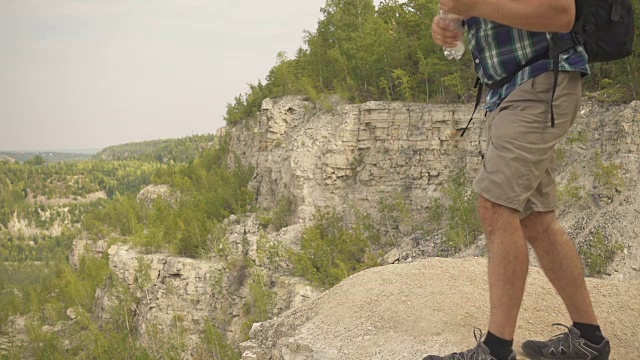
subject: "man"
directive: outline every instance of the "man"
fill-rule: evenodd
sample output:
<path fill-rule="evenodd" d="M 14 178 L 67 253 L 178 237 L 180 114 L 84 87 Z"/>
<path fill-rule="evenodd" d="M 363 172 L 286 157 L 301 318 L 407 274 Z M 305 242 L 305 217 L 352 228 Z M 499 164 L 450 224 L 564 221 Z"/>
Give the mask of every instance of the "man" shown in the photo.
<path fill-rule="evenodd" d="M 486 338 L 474 348 L 464 352 L 441 356 L 429 355 L 424 360 L 459 359 L 514 360 L 516 356 L 512 348 L 517 317 L 522 301 L 529 264 L 527 243 L 533 247 L 543 270 L 565 303 L 573 323 L 566 333 L 546 341 L 527 341 L 521 347 L 531 359 L 607 360 L 610 352 L 609 342 L 601 333 L 584 279 L 581 260 L 573 243 L 556 219 L 556 192 L 553 174 L 555 145 L 564 137 L 575 119 L 581 100 L 581 75 L 588 75 L 587 57 L 582 46 L 571 49 L 560 55 L 560 71 L 555 95 L 551 101 L 554 81 L 552 60 L 544 59 L 522 68 L 532 58 L 548 53 L 551 33 L 566 33 L 572 28 L 575 17 L 575 0 L 440 0 L 440 9 L 447 13 L 462 16 L 468 29 L 470 46 L 477 74 L 483 83 L 490 84 L 515 74 L 503 87 L 490 90 L 487 96 L 488 147 L 482 168 L 474 182 L 474 188 L 479 194 L 478 212 L 487 240 L 489 260 L 490 319 Z M 454 47 L 463 35 L 438 15 L 433 21 L 432 34 L 435 42 L 445 47 Z M 555 121 L 552 127 L 550 106 L 552 101 Z"/>

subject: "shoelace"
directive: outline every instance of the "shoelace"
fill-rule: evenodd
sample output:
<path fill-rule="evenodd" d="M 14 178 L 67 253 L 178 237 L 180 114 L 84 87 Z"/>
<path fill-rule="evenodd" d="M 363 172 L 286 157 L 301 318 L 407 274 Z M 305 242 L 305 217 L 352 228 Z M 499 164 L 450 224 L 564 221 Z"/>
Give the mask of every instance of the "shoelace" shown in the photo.
<path fill-rule="evenodd" d="M 480 355 L 482 355 L 477 351 L 480 347 L 480 342 L 481 344 L 483 334 L 482 330 L 478 328 L 474 328 L 474 336 L 476 340 L 477 344 L 475 348 L 465 351 L 467 352 L 454 353 L 450 355 L 450 360 L 476 360 L 481 359 Z"/>
<path fill-rule="evenodd" d="M 562 345 L 564 343 L 568 343 L 568 349 L 565 350 L 572 351 L 573 344 L 576 339 L 572 336 L 570 331 L 570 327 L 560 323 L 554 323 L 553 326 L 563 327 L 567 329 L 567 331 L 556 335 L 551 337 L 549 340 L 552 349 L 558 352 L 561 351 Z"/>

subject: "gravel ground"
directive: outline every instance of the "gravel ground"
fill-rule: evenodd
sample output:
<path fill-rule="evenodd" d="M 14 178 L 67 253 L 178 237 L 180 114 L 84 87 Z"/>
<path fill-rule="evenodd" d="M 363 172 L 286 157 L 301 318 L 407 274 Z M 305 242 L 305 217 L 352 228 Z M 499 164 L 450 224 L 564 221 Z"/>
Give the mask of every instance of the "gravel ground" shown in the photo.
<path fill-rule="evenodd" d="M 486 260 L 481 258 L 451 259 L 432 258 L 411 263 L 374 268 L 354 275 L 314 300 L 284 314 L 277 319 L 263 324 L 263 331 L 255 331 L 256 342 L 276 344 L 277 340 L 297 343 L 308 352 L 310 347 L 316 353 L 315 357 L 299 357 L 306 359 L 417 359 L 431 353 L 444 353 L 463 350 L 475 344 L 473 333 L 474 326 L 485 329 L 488 317 L 488 289 L 486 277 Z M 611 360 L 626 360 L 637 359 L 640 352 L 640 282 L 631 281 L 623 282 L 588 279 L 588 284 L 603 330 L 613 344 Z M 556 322 L 571 323 L 562 303 L 540 269 L 531 268 L 514 344 L 519 348 L 521 342 L 528 338 L 545 339 L 563 331 L 550 325 Z M 526 358 L 518 349 L 519 358 Z"/>

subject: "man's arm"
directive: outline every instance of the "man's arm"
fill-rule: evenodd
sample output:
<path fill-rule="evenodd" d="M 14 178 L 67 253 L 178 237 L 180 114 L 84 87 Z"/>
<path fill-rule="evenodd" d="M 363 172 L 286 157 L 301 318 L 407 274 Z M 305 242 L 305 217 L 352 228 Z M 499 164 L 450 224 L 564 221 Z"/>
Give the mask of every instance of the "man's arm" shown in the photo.
<path fill-rule="evenodd" d="M 440 0 L 440 8 L 446 12 L 468 17 L 475 16 L 483 18 L 516 28 L 533 31 L 550 32 L 567 32 L 571 30 L 575 19 L 575 0 Z"/>

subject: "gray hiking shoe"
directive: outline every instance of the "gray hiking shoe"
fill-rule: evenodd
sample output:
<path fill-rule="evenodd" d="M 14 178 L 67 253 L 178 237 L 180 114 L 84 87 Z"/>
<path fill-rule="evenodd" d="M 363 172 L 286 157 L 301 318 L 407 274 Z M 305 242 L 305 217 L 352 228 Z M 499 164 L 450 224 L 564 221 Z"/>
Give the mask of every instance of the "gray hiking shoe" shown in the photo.
<path fill-rule="evenodd" d="M 580 332 L 572 326 L 568 327 L 562 324 L 552 324 L 555 326 L 560 326 L 564 327 L 569 331 L 557 335 L 551 338 L 547 341 L 536 341 L 530 340 L 523 343 L 522 348 L 525 354 L 533 360 L 608 360 L 610 353 L 610 345 L 609 340 L 605 338 L 604 342 L 599 345 L 595 345 L 588 342 L 582 338 Z"/>
<path fill-rule="evenodd" d="M 474 335 L 477 342 L 476 347 L 468 350 L 464 352 L 456 353 L 449 354 L 444 356 L 430 355 L 422 359 L 425 360 L 497 360 L 496 358 L 490 355 L 490 351 L 482 341 L 482 331 L 476 328 L 474 331 Z M 516 354 L 512 351 L 511 355 L 509 356 L 508 360 L 516 360 Z"/>

